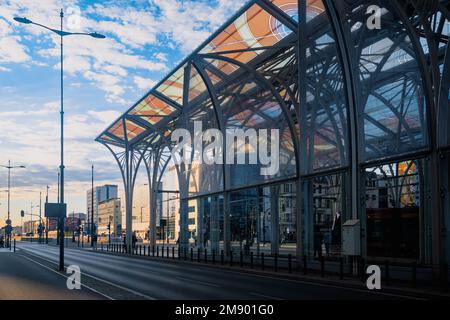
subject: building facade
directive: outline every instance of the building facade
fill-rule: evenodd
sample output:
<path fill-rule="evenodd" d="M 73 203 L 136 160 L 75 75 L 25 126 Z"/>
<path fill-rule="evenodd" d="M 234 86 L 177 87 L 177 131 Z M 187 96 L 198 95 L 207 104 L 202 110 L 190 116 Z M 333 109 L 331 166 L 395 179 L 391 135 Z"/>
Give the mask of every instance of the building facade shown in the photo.
<path fill-rule="evenodd" d="M 118 198 L 118 185 L 105 185 L 103 186 L 98 186 L 94 188 L 93 203 L 93 208 L 92 207 L 92 189 L 87 189 L 87 213 L 88 229 L 90 225 L 91 215 L 93 210 L 94 216 L 94 223 L 97 227 L 98 223 L 98 209 L 99 203 L 110 199 L 114 199 Z"/>
<path fill-rule="evenodd" d="M 116 199 L 111 199 L 100 202 L 98 208 L 98 229 L 97 234 L 103 236 L 108 235 L 109 231 L 107 226 L 110 225 L 110 231 L 112 236 L 121 236 L 122 232 L 122 218 L 121 203 L 120 199 L 114 198 Z"/>
<path fill-rule="evenodd" d="M 71 232 L 69 233 L 77 232 L 78 228 L 78 226 L 85 225 L 86 221 L 87 221 L 87 217 L 85 213 L 79 213 L 71 212 L 73 213 L 68 213 L 65 221 L 66 231 Z M 50 228 L 49 227 L 49 231 L 51 231 L 55 228 L 54 230 L 56 230 L 56 222 L 54 227 L 53 222 L 50 226 L 54 228 Z"/>

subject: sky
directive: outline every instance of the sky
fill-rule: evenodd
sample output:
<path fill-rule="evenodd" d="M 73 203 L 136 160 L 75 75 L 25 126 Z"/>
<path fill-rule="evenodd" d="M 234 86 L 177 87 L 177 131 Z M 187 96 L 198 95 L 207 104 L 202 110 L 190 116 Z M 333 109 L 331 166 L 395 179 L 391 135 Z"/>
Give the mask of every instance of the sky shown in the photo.
<path fill-rule="evenodd" d="M 14 16 L 26 17 L 34 22 L 58 29 L 60 24 L 59 12 L 62 7 L 66 14 L 64 24 L 67 31 L 76 32 L 97 32 L 105 35 L 107 39 L 97 39 L 86 36 L 65 36 L 64 46 L 65 170 L 65 196 L 69 212 L 86 212 L 86 191 L 91 186 L 91 164 L 95 167 L 95 185 L 110 183 L 122 184 L 119 170 L 110 152 L 94 140 L 103 130 L 147 92 L 243 5 L 246 1 L 238 0 L 150 0 L 134 1 L 40 0 L 0 0 L 0 165 L 7 165 L 9 159 L 12 165 L 25 165 L 25 169 L 11 169 L 11 213 L 13 224 L 17 224 L 21 210 L 38 214 L 39 195 L 42 191 L 42 202 L 45 202 L 46 186 L 49 185 L 49 201 L 57 202 L 57 175 L 59 163 L 59 134 L 60 82 L 59 37 L 38 26 L 20 24 L 13 20 Z M 0 226 L 7 217 L 7 170 L 0 167 Z M 143 182 L 145 175 L 141 172 L 138 179 Z"/>

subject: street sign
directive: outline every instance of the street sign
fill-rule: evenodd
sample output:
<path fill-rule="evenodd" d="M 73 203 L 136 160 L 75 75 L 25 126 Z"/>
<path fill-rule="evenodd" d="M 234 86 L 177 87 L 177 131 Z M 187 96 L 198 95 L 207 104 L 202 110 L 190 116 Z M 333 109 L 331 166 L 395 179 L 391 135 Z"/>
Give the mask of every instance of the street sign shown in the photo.
<path fill-rule="evenodd" d="M 12 231 L 13 228 L 12 227 L 9 223 L 5 228 L 5 231 L 7 235 L 10 235 Z"/>
<path fill-rule="evenodd" d="M 64 203 L 45 203 L 45 217 L 50 218 L 64 218 L 66 217 L 67 205 Z"/>
<path fill-rule="evenodd" d="M 12 225 L 11 224 L 12 221 L 9 219 L 8 219 L 4 222 L 8 225 Z"/>

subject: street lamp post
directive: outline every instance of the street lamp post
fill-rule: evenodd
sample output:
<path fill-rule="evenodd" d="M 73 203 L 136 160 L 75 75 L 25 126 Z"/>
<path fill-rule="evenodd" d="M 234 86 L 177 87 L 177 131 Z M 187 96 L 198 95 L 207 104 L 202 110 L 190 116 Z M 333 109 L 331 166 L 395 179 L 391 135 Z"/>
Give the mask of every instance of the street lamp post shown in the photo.
<path fill-rule="evenodd" d="M 101 39 L 105 38 L 105 36 L 98 33 L 67 32 L 63 30 L 63 23 L 64 13 L 62 8 L 60 14 L 60 30 L 54 29 L 38 23 L 36 23 L 24 17 L 15 17 L 14 20 L 21 23 L 28 24 L 32 24 L 46 29 L 60 36 L 60 63 L 61 67 L 60 72 L 60 90 L 61 94 L 60 119 L 60 189 L 59 203 L 64 204 L 64 129 L 64 125 L 63 88 L 63 39 L 65 36 L 80 35 L 90 36 L 94 38 Z M 60 249 L 60 255 L 59 268 L 62 272 L 64 269 L 64 218 L 59 218 L 58 225 L 59 223 Z"/>
<path fill-rule="evenodd" d="M 91 247 L 95 246 L 94 245 L 94 202 L 94 191 L 95 193 L 94 186 L 94 165 L 92 165 L 91 170 L 91 193 L 91 222 L 90 226 L 91 240 Z"/>
<path fill-rule="evenodd" d="M 46 244 L 48 244 L 48 227 L 49 229 L 48 217 L 46 217 Z M 46 203 L 48 203 L 48 192 L 50 187 L 47 184 L 46 189 Z"/>
<path fill-rule="evenodd" d="M 11 169 L 21 168 L 25 168 L 26 167 L 22 165 L 20 166 L 11 166 L 11 162 L 12 161 L 8 160 L 8 165 L 0 165 L 0 167 L 2 167 L 8 169 L 8 203 L 7 208 L 8 206 L 7 213 L 7 223 L 5 224 L 9 225 L 11 224 L 10 215 L 10 200 L 11 176 Z M 7 234 L 7 240 L 6 242 L 8 247 L 10 247 L 11 238 L 11 234 Z"/>
<path fill-rule="evenodd" d="M 75 232 L 74 220 L 75 222 L 74 217 L 74 210 L 72 213 L 72 241 L 74 244 L 75 240 L 75 235 L 74 230 Z"/>
<path fill-rule="evenodd" d="M 42 242 L 42 230 L 43 226 L 42 221 L 42 192 L 40 192 L 39 212 L 39 225 L 38 229 L 39 237 L 39 244 L 43 243 Z"/>

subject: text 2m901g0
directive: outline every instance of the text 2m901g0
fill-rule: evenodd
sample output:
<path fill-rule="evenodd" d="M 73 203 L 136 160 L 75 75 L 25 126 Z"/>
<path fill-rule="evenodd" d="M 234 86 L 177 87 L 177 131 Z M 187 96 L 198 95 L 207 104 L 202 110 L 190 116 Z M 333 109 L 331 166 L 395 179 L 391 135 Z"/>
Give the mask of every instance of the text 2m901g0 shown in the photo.
<path fill-rule="evenodd" d="M 220 305 L 219 314 L 222 315 L 272 315 L 273 313 L 273 305 Z"/>

